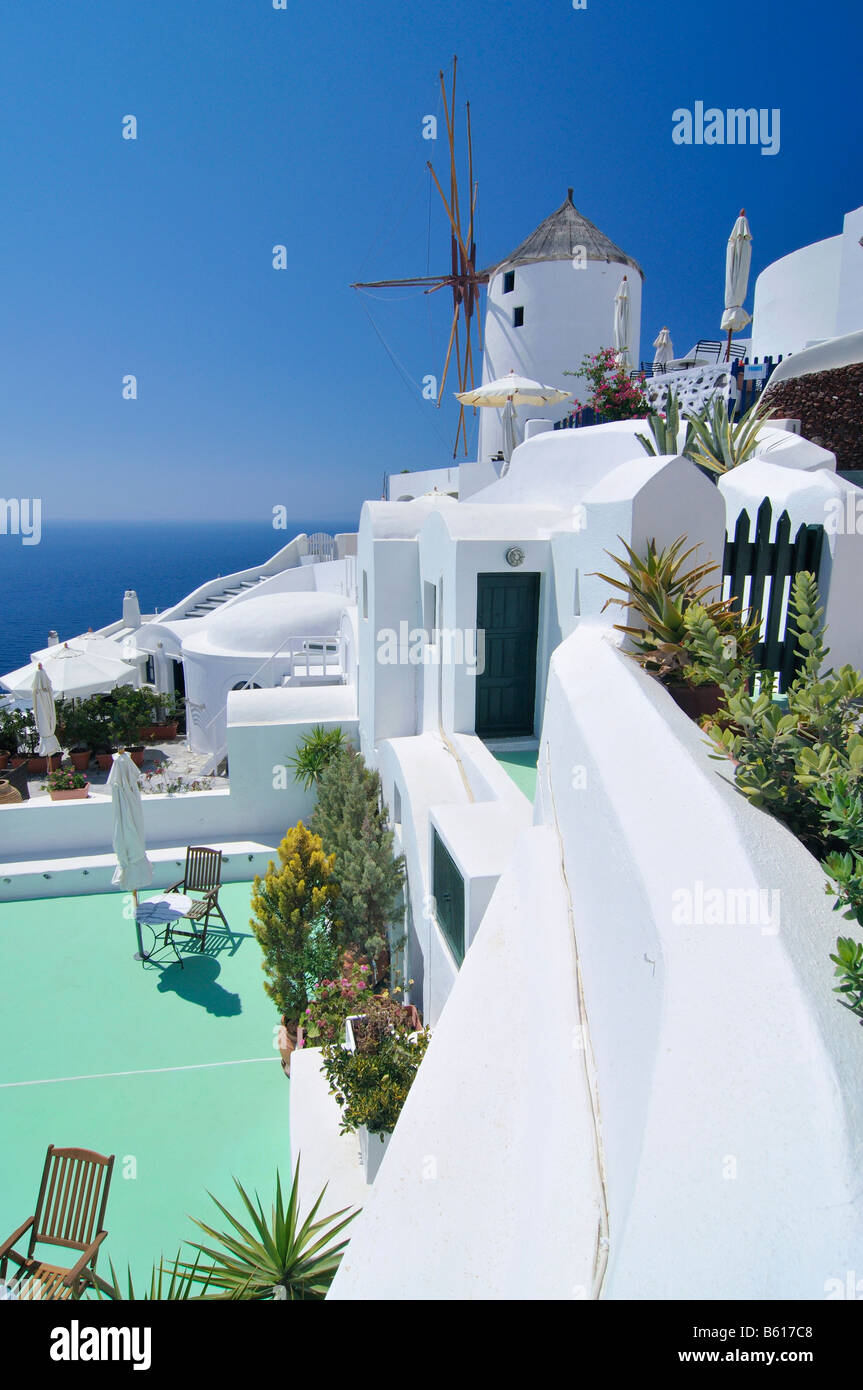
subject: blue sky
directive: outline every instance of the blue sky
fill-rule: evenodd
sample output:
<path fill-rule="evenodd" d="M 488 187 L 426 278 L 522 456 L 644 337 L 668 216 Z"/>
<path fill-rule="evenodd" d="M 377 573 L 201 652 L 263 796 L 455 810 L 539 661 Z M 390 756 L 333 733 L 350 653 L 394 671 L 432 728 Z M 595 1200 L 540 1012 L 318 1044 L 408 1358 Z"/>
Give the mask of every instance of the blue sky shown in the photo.
<path fill-rule="evenodd" d="M 6 7 L 0 30 L 0 165 L 2 169 L 0 391 L 0 495 L 42 497 L 44 518 L 182 517 L 266 519 L 278 503 L 299 519 L 341 520 L 379 492 L 383 471 L 443 465 L 451 453 L 455 414 L 436 410 L 393 368 L 350 282 L 446 268 L 449 235 L 437 202 L 430 218 L 426 157 L 443 168 L 446 144 L 421 139 L 422 117 L 439 111 L 437 72 L 459 54 L 459 100 L 470 97 L 479 194 L 478 261 L 488 265 L 506 254 L 575 188 L 575 204 L 644 267 L 643 343 L 667 323 L 679 348 L 719 332 L 726 238 L 739 207 L 746 206 L 754 237 L 753 272 L 798 246 L 840 231 L 842 214 L 862 201 L 856 93 L 861 27 L 857 6 L 770 2 L 743 8 L 715 2 L 590 0 L 581 12 L 568 0 L 437 0 L 432 4 L 289 0 L 286 12 L 263 0 L 152 0 L 143 5 L 48 0 Z M 781 150 L 772 158 L 751 147 L 680 147 L 671 143 L 672 110 L 700 101 L 717 106 L 781 108 Z M 415 295 L 369 306 L 393 353 L 416 383 L 441 367 L 449 326 L 446 298 Z M 122 400 L 122 377 L 137 375 L 138 400 Z M 288 247 L 289 269 L 274 271 L 271 247 Z M 122 117 L 137 116 L 138 140 L 121 139 Z"/>

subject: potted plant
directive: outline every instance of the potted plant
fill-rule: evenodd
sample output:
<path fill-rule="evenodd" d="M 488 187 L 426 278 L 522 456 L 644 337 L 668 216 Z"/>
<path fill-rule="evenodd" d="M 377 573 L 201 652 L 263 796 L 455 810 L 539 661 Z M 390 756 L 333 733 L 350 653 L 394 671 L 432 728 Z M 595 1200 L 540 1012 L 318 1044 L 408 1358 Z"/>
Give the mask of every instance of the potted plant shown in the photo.
<path fill-rule="evenodd" d="M 123 746 L 138 767 L 143 764 L 144 748 L 140 741 L 139 732 L 143 716 L 148 711 L 149 705 L 147 693 L 128 685 L 118 687 L 113 693 L 113 733 L 115 746 Z"/>
<path fill-rule="evenodd" d="M 617 605 L 629 611 L 636 621 L 632 624 L 614 624 L 630 638 L 632 650 L 628 654 L 665 686 L 676 703 L 693 719 L 716 713 L 723 694 L 712 665 L 703 661 L 693 629 L 706 617 L 717 627 L 730 668 L 733 664 L 740 682 L 748 681 L 753 672 L 752 659 L 759 637 L 760 622 L 757 615 L 747 623 L 731 601 L 709 597 L 717 591 L 717 581 L 704 582 L 718 570 L 709 563 L 685 567 L 697 548 L 683 549 L 687 539 L 683 535 L 661 551 L 651 539 L 645 556 L 640 556 L 620 537 L 628 558 L 609 555 L 624 573 L 623 581 L 603 574 L 597 575 L 623 595 L 609 598 L 604 606 Z"/>
<path fill-rule="evenodd" d="M 138 737 L 142 742 L 169 741 L 176 739 L 178 732 L 178 721 L 176 717 L 176 697 L 168 692 L 158 692 L 145 687 L 139 693 L 145 697 L 144 718 L 138 730 Z"/>
<path fill-rule="evenodd" d="M 19 711 L 18 759 L 12 758 L 13 766 L 19 765 L 22 760 L 27 762 L 28 771 L 33 774 L 45 773 L 48 769 L 48 757 L 37 755 L 36 750 L 40 739 L 33 714 L 29 711 Z"/>
<path fill-rule="evenodd" d="M 21 716 L 20 711 L 10 707 L 0 708 L 0 768 L 4 768 L 11 757 L 17 754 L 18 748 Z"/>
<path fill-rule="evenodd" d="M 53 801 L 59 801 L 85 799 L 89 796 L 89 786 L 86 776 L 72 767 L 65 767 L 49 773 L 45 784 Z"/>
<path fill-rule="evenodd" d="M 93 751 L 98 767 L 104 771 L 110 769 L 112 761 L 112 750 L 115 746 L 114 735 L 113 706 L 108 696 L 98 695 L 83 701 L 83 737 Z"/>
<path fill-rule="evenodd" d="M 427 1030 L 415 1027 L 419 1017 L 414 1008 L 406 1008 L 386 993 L 366 999 L 364 1015 L 352 1015 L 346 1022 L 346 1042 L 326 1046 L 321 1057 L 330 1088 L 342 1110 L 342 1132 L 358 1132 L 367 1183 L 373 1182 L 406 1099 L 427 1048 L 430 1036 Z"/>
<path fill-rule="evenodd" d="M 91 750 L 88 743 L 89 729 L 89 719 L 85 701 L 66 700 L 61 698 L 56 701 L 57 735 L 62 745 L 66 749 L 73 767 L 80 772 L 86 771 L 91 757 Z"/>

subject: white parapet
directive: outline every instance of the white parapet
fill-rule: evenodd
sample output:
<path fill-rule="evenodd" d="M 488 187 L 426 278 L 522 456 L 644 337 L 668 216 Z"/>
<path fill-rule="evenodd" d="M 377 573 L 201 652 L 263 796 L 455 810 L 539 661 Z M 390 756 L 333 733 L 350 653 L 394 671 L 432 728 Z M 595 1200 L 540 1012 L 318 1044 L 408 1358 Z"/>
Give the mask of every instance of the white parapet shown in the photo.
<path fill-rule="evenodd" d="M 860 1263 L 863 1234 L 858 1158 L 863 1137 L 863 1031 L 836 999 L 829 953 L 841 924 L 831 912 L 821 867 L 790 833 L 736 792 L 728 769 L 710 759 L 702 732 L 682 714 L 664 689 L 618 650 L 611 629 L 586 619 L 554 654 L 545 708 L 534 828 L 522 832 L 457 978 L 329 1297 L 338 1299 L 821 1298 Z"/>

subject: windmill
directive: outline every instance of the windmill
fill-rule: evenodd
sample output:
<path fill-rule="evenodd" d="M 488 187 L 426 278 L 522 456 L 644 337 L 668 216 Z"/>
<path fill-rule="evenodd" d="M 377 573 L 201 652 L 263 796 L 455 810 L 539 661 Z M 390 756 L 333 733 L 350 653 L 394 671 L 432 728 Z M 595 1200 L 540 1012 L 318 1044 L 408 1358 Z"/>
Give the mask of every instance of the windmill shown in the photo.
<path fill-rule="evenodd" d="M 451 287 L 453 312 L 447 349 L 436 404 L 440 408 L 451 362 L 454 356 L 460 393 L 474 388 L 473 330 L 476 325 L 478 351 L 482 352 L 482 333 L 479 309 L 479 286 L 488 283 L 489 274 L 476 272 L 476 249 L 474 237 L 477 191 L 473 176 L 470 105 L 466 102 L 469 219 L 466 234 L 462 228 L 455 146 L 455 102 L 457 57 L 453 61 L 451 96 L 447 96 L 444 73 L 439 73 L 449 150 L 449 198 L 445 192 L 431 162 L 427 160 L 427 166 L 444 206 L 450 226 L 450 272 L 445 275 L 402 278 L 352 284 L 353 290 L 421 286 L 426 295 Z M 461 438 L 466 458 L 468 453 L 464 404 L 460 404 L 458 423 L 453 453 L 456 458 Z"/>

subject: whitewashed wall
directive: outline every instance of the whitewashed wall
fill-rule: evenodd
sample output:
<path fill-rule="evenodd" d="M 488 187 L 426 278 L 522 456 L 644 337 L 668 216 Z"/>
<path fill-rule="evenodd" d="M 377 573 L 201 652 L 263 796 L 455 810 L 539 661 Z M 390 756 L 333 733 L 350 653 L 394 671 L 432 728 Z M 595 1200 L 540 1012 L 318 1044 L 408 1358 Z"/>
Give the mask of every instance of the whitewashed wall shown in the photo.
<path fill-rule="evenodd" d="M 811 342 L 832 337 L 836 334 L 837 303 L 843 238 L 838 235 L 799 249 L 770 264 L 757 277 L 754 288 L 751 357 L 777 356 L 797 352 Z"/>
<path fill-rule="evenodd" d="M 618 651 L 601 623 L 586 621 L 558 649 L 552 665 L 540 753 L 537 830 L 523 835 L 453 988 L 331 1292 L 330 1298 L 823 1298 L 829 1281 L 859 1267 L 862 1231 L 858 1157 L 863 1136 L 863 1031 L 836 1002 L 828 953 L 837 932 L 819 866 L 787 831 L 745 801 L 719 774 L 698 731 L 661 688 Z M 676 895 L 700 883 L 728 892 L 762 887 L 780 893 L 777 923 L 711 926 L 675 921 Z"/>

